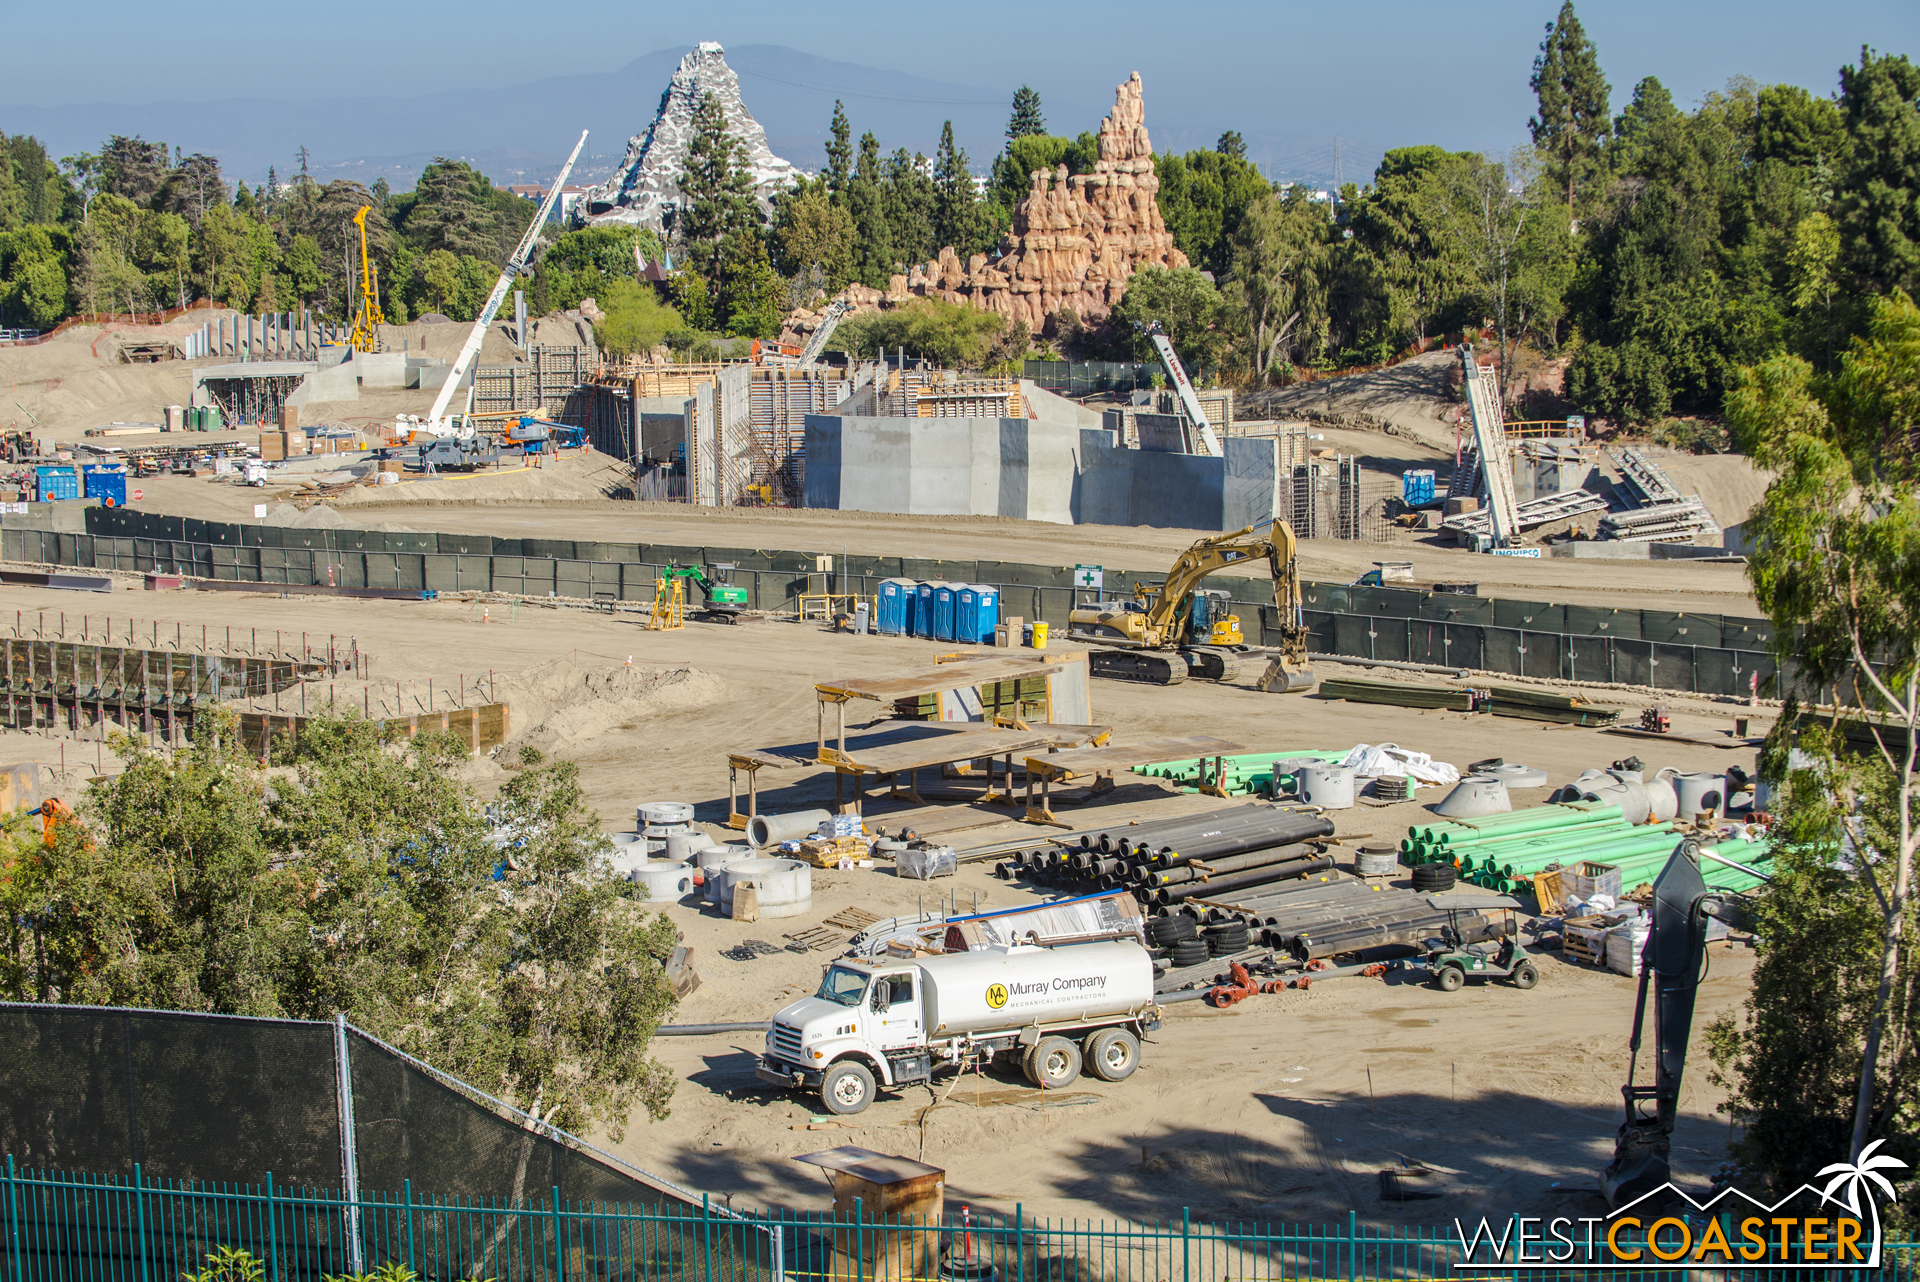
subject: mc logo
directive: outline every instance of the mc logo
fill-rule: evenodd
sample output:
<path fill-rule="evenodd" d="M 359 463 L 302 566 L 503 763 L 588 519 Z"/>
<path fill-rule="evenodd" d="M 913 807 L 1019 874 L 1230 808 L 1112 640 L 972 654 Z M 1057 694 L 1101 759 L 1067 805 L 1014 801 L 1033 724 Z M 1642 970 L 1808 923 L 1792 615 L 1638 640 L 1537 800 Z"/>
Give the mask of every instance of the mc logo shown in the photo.
<path fill-rule="evenodd" d="M 1004 984 L 995 983 L 986 988 L 985 999 L 990 1008 L 997 1010 L 1005 1006 L 1008 1000 L 1008 990 Z"/>

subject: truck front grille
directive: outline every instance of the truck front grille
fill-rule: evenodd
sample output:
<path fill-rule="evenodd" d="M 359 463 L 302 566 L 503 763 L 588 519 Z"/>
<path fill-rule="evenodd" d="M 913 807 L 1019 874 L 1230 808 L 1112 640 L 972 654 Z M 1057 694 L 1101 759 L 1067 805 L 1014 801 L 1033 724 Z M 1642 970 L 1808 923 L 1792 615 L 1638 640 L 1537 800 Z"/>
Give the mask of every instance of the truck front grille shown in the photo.
<path fill-rule="evenodd" d="M 771 1048 L 776 1055 L 793 1063 L 798 1064 L 802 1062 L 802 1043 L 800 1031 L 776 1022 L 772 1025 Z"/>

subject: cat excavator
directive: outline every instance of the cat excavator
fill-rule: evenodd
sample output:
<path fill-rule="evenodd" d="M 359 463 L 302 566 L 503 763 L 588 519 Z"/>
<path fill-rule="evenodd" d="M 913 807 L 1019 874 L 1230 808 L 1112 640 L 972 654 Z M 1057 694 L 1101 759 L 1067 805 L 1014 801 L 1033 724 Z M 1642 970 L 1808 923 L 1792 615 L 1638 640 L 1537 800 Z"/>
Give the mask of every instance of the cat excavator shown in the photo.
<path fill-rule="evenodd" d="M 1094 650 L 1089 654 L 1090 676 L 1164 685 L 1178 684 L 1192 677 L 1220 681 L 1234 678 L 1244 660 L 1263 656 L 1270 660 L 1258 688 L 1294 692 L 1311 689 L 1315 680 L 1308 664 L 1307 635 L 1303 622 L 1295 536 L 1286 522 L 1270 519 L 1237 531 L 1198 541 L 1178 559 L 1157 591 L 1137 583 L 1132 600 L 1100 602 L 1075 608 L 1069 616 L 1069 637 L 1116 648 Z M 1220 568 L 1261 557 L 1270 564 L 1282 640 L 1278 648 L 1245 645 L 1237 617 L 1225 611 L 1226 593 L 1200 590 L 1199 583 Z"/>
<path fill-rule="evenodd" d="M 1644 953 L 1631 1037 L 1629 1077 L 1622 1091 L 1626 1119 L 1617 1130 L 1615 1155 L 1600 1177 L 1599 1186 L 1610 1210 L 1617 1210 L 1664 1186 L 1671 1177 L 1671 1146 L 1698 985 L 1704 977 L 1708 918 L 1718 918 L 1738 931 L 1751 928 L 1749 901 L 1733 893 L 1708 888 L 1697 862 L 1702 858 L 1728 863 L 1690 837 L 1680 844 L 1654 882 L 1648 941 Z M 1654 1076 L 1651 1083 L 1636 1086 L 1634 1078 L 1650 986 L 1653 992 Z"/>

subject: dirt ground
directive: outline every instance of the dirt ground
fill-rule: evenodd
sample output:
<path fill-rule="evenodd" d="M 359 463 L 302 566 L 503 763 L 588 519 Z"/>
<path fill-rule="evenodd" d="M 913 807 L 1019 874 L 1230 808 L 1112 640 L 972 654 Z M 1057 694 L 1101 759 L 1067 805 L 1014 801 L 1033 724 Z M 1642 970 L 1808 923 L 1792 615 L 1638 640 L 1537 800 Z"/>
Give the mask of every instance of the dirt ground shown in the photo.
<path fill-rule="evenodd" d="M 1574 968 L 1548 953 L 1535 991 L 1474 987 L 1454 995 L 1394 979 L 1344 979 L 1214 1012 L 1194 1002 L 1174 1007 L 1133 1080 L 1112 1086 L 1086 1081 L 1042 1104 L 1024 1084 L 1002 1075 L 884 1098 L 850 1124 L 811 1129 L 818 1104 L 762 1087 L 751 1074 L 758 1035 L 660 1039 L 655 1052 L 681 1079 L 668 1120 L 636 1123 L 616 1151 L 642 1167 L 746 1203 L 824 1206 L 825 1190 L 789 1158 L 845 1142 L 921 1158 L 950 1170 L 950 1199 L 998 1210 L 1087 1218 L 1222 1217 L 1332 1223 L 1352 1205 L 1371 1221 L 1428 1224 L 1471 1213 L 1595 1213 L 1591 1181 L 1610 1151 L 1635 989 L 1630 979 Z M 369 683 L 315 683 L 305 695 L 388 713 L 498 697 L 510 703 L 514 737 L 578 759 L 591 801 L 609 831 L 630 830 L 637 803 L 687 799 L 710 826 L 726 815 L 726 751 L 811 740 L 816 727 L 814 680 L 912 669 L 953 647 L 912 640 L 850 637 L 791 622 L 649 633 L 636 615 L 458 601 L 355 601 L 252 594 L 138 592 L 131 581 L 110 596 L 0 587 L 0 629 L 169 640 L 237 649 L 355 644 L 372 655 Z M 1753 749 L 1732 743 L 1731 708 L 1669 697 L 1678 731 L 1727 746 L 1656 743 L 1586 729 L 1357 705 L 1198 683 L 1167 689 L 1095 682 L 1094 717 L 1125 739 L 1204 730 L 1259 751 L 1395 742 L 1460 765 L 1494 755 L 1547 768 L 1553 785 L 1629 754 L 1689 771 L 1753 765 Z M 732 961 L 719 953 L 749 937 L 771 942 L 852 904 L 884 916 L 952 895 L 964 906 L 1011 906 L 1034 896 L 972 864 L 954 881 L 904 882 L 887 870 L 818 872 L 810 915 L 741 926 L 686 903 L 662 905 L 692 945 L 704 983 L 673 1015 L 676 1022 L 757 1021 L 815 985 L 825 954 Z M 1049 835 L 980 806 L 958 803 L 922 812 L 870 806 L 869 823 L 913 825 L 963 846 Z M 1676 1157 L 1684 1176 L 1702 1180 L 1719 1161 L 1726 1133 L 1696 1040 Z M 1171 794 L 1161 781 L 1139 780 L 1062 816 L 1079 828 L 1216 803 Z M 0 752 L 70 768 L 54 786 L 71 795 L 105 755 L 95 742 L 4 734 Z M 1446 1172 L 1437 1201 L 1381 1202 L 1376 1172 L 1404 1157 Z M 1738 1007 L 1750 962 L 1745 950 L 1717 948 L 1697 1022 Z M 831 774 L 768 771 L 761 809 L 775 813 L 830 799 Z M 1436 795 L 1396 806 L 1337 812 L 1342 837 L 1397 837 Z M 490 759 L 468 768 L 483 792 L 506 776 Z M 1595 692 L 1635 713 L 1650 699 Z M 299 711 L 299 693 L 279 696 L 281 711 Z"/>

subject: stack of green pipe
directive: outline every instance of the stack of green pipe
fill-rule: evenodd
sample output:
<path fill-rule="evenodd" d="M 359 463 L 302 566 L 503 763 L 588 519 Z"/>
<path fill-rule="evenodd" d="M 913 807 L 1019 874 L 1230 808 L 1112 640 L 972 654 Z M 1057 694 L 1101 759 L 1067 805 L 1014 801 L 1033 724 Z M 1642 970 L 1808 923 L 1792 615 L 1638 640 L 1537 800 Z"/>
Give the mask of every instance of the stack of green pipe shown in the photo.
<path fill-rule="evenodd" d="M 1551 863 L 1566 867 L 1584 863 L 1606 864 L 1621 871 L 1623 892 L 1637 884 L 1633 875 L 1643 866 L 1663 864 L 1682 838 L 1670 826 L 1658 825 L 1630 829 L 1604 830 L 1587 837 L 1490 856 L 1469 869 L 1468 879 L 1487 888 L 1509 893 L 1527 887 L 1534 874 L 1544 871 Z"/>
<path fill-rule="evenodd" d="M 1221 761 L 1222 773 L 1221 788 L 1228 795 L 1274 795 L 1272 767 L 1276 760 L 1341 761 L 1348 755 L 1346 751 L 1274 750 L 1270 751 L 1222 756 Z M 1200 762 L 1192 758 L 1145 764 L 1134 768 L 1134 773 L 1169 779 L 1182 785 L 1182 792 L 1196 792 L 1200 781 Z M 1213 758 L 1205 758 L 1205 768 L 1211 773 Z"/>
<path fill-rule="evenodd" d="M 1581 802 L 1540 806 L 1480 817 L 1471 821 L 1422 823 L 1411 826 L 1400 848 L 1410 864 L 1435 861 L 1460 862 L 1465 852 L 1483 844 L 1512 841 L 1599 826 L 1623 826 L 1620 807 Z"/>

